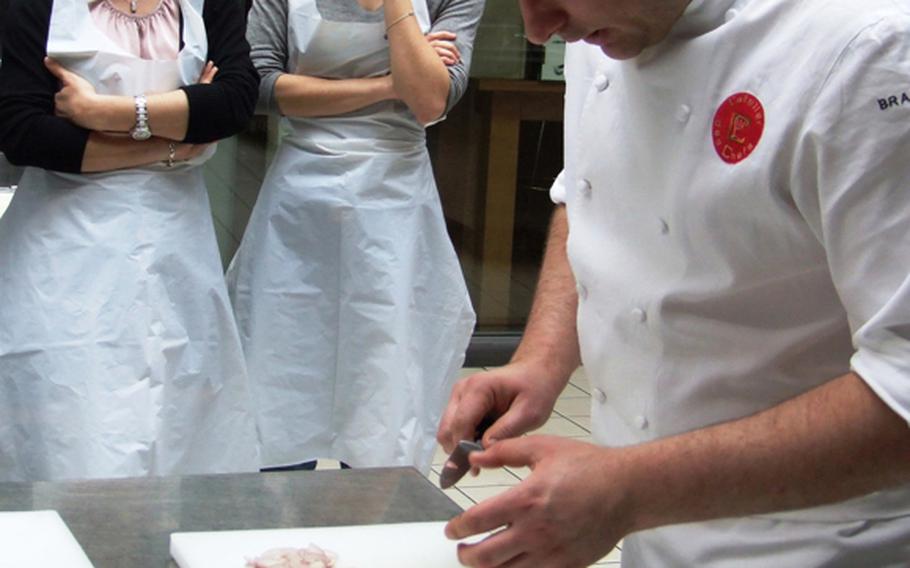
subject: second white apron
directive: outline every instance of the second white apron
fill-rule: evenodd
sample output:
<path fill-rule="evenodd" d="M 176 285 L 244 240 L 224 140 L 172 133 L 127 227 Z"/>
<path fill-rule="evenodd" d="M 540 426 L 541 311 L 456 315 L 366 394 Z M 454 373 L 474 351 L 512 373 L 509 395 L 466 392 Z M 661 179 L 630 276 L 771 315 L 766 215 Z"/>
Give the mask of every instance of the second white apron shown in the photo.
<path fill-rule="evenodd" d="M 286 465 L 321 457 L 338 459 L 355 466 L 413 465 L 427 471 L 435 448 L 435 433 L 441 412 L 461 364 L 475 320 L 457 258 L 448 237 L 426 147 L 424 131 L 403 103 L 387 102 L 339 117 L 285 120 L 290 131 L 281 144 L 261 190 L 249 226 L 229 274 L 229 284 L 254 389 L 266 466 Z M 314 0 L 291 0 L 289 20 L 290 72 L 329 78 L 375 77 L 389 72 L 388 46 L 381 12 L 370 21 L 357 23 L 325 21 Z M 417 1 L 414 8 L 424 32 L 430 28 L 425 2 Z"/>

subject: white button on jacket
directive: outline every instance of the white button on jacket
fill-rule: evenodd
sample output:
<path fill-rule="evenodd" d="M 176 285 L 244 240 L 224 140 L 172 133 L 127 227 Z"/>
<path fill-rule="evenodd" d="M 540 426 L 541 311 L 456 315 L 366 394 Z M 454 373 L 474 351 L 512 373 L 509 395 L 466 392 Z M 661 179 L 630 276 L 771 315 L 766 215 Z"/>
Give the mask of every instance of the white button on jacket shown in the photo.
<path fill-rule="evenodd" d="M 590 198 L 592 194 L 593 189 L 591 183 L 585 179 L 581 179 L 578 183 L 578 190 L 580 195 L 586 198 Z"/>
<path fill-rule="evenodd" d="M 676 119 L 681 123 L 687 123 L 691 115 L 691 109 L 688 105 L 682 104 L 677 110 L 676 115 Z"/>
<path fill-rule="evenodd" d="M 576 289 L 579 300 L 583 301 L 587 299 L 588 293 L 587 288 L 583 284 L 579 283 L 576 285 Z"/>

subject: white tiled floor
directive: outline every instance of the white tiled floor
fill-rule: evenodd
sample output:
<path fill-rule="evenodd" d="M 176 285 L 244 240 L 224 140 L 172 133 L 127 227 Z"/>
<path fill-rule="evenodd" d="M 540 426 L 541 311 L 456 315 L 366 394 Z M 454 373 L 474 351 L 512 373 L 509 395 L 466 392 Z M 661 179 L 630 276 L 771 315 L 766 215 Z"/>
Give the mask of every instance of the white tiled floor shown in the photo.
<path fill-rule="evenodd" d="M 590 440 L 590 433 L 589 384 L 583 370 L 578 370 L 573 376 L 569 384 L 557 402 L 555 410 L 550 419 L 538 432 L 581 439 Z M 525 468 L 518 470 L 506 468 L 502 470 L 486 470 L 476 477 L 467 476 L 453 488 L 445 491 L 448 496 L 462 507 L 467 508 L 482 500 L 500 493 L 515 485 L 531 472 Z M 447 457 L 441 448 L 437 448 L 429 479 L 438 484 L 439 473 Z M 597 566 L 620 566 L 621 546 L 619 546 L 595 565 Z M 463 369 L 463 375 L 471 374 L 481 369 Z"/>

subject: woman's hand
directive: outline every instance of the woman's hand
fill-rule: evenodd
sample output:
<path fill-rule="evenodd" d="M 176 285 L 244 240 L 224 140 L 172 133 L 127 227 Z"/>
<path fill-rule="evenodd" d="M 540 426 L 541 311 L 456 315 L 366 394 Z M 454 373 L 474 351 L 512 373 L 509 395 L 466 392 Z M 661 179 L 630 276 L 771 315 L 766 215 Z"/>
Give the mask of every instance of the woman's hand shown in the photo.
<path fill-rule="evenodd" d="M 212 61 L 208 61 L 205 66 L 197 82 L 199 84 L 209 84 L 213 82 L 214 78 L 218 71 L 218 69 Z"/>
<path fill-rule="evenodd" d="M 55 96 L 55 115 L 65 118 L 77 125 L 91 130 L 104 131 L 103 125 L 99 124 L 100 120 L 99 114 L 101 97 L 97 94 L 93 85 L 78 75 L 65 68 L 55 60 L 48 57 L 44 60 L 46 68 L 59 80 L 61 87 Z"/>
<path fill-rule="evenodd" d="M 428 42 L 446 66 L 451 66 L 456 64 L 462 59 L 459 50 L 453 42 L 456 38 L 456 34 L 446 31 L 440 31 L 430 33 L 425 35 Z"/>
<path fill-rule="evenodd" d="M 175 163 L 191 160 L 203 154 L 212 144 L 200 144 L 178 143 L 174 143 L 175 149 L 176 150 L 174 160 Z"/>
<path fill-rule="evenodd" d="M 400 100 L 400 97 L 395 89 L 395 85 L 394 80 L 391 74 L 376 78 L 381 86 L 381 93 L 382 100 Z"/>
<path fill-rule="evenodd" d="M 192 144 L 182 143 L 178 145 L 176 159 L 180 161 L 187 161 L 202 155 L 212 144 Z"/>

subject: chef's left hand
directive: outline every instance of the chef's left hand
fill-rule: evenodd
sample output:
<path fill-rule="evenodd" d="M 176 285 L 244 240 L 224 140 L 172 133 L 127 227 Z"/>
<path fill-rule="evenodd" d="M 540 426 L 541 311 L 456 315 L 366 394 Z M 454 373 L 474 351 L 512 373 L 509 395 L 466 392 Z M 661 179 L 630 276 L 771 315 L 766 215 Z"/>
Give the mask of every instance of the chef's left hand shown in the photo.
<path fill-rule="evenodd" d="M 48 57 L 44 60 L 46 68 L 60 81 L 60 89 L 55 96 L 55 115 L 65 118 L 77 125 L 87 129 L 100 131 L 105 130 L 103 124 L 98 124 L 99 118 L 97 111 L 101 105 L 101 97 L 97 94 L 93 85 L 78 75 L 70 71 L 53 59 Z"/>
<path fill-rule="evenodd" d="M 617 462 L 621 450 L 606 448 L 569 439 L 549 436 L 529 436 L 521 438 L 499 441 L 484 451 L 471 453 L 470 460 L 473 466 L 483 468 L 529 466 L 533 471 L 528 478 L 504 493 L 480 503 L 450 521 L 446 527 L 446 535 L 451 539 L 461 539 L 491 531 L 498 531 L 476 544 L 459 544 L 458 558 L 463 565 L 476 568 L 539 568 L 543 567 L 584 568 L 596 562 L 609 552 L 628 531 L 629 516 L 624 498 L 622 468 Z"/>
<path fill-rule="evenodd" d="M 449 66 L 457 64 L 461 59 L 460 52 L 457 47 L 453 42 L 457 38 L 456 33 L 445 31 L 426 33 L 426 39 L 445 65 Z"/>

